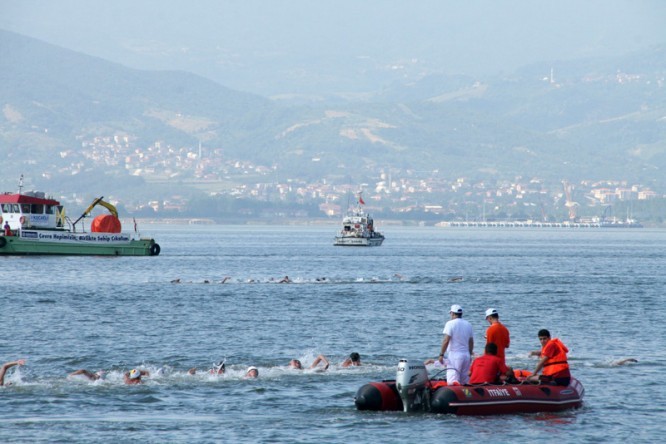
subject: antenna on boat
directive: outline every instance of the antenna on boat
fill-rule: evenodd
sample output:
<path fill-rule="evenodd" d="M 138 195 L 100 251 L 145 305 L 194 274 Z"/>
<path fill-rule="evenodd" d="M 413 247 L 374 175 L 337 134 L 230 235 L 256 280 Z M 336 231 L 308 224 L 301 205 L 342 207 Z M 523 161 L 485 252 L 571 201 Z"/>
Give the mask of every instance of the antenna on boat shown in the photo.
<path fill-rule="evenodd" d="M 19 184 L 19 194 L 22 194 L 23 182 L 23 174 L 20 175 Z"/>

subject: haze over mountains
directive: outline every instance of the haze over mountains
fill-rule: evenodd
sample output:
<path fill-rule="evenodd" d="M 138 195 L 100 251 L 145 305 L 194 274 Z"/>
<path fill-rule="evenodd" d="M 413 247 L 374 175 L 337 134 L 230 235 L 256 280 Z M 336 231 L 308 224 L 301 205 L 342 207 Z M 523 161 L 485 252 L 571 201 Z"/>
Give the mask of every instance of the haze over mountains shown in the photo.
<path fill-rule="evenodd" d="M 274 167 L 281 178 L 344 180 L 359 183 L 372 182 L 382 170 L 435 172 L 453 177 L 491 178 L 538 177 L 550 180 L 612 179 L 633 181 L 663 188 L 666 163 L 666 49 L 634 31 L 623 36 L 632 52 L 609 55 L 618 36 L 604 32 L 596 51 L 583 44 L 577 58 L 544 60 L 519 67 L 537 47 L 525 39 L 516 57 L 498 60 L 473 50 L 464 54 L 462 40 L 475 34 L 462 25 L 475 20 L 469 16 L 447 31 L 461 43 L 436 50 L 442 34 L 437 28 L 438 19 L 421 10 L 425 22 L 419 31 L 414 21 L 392 31 L 389 42 L 383 42 L 370 23 L 364 33 L 359 20 L 370 12 L 362 5 L 344 24 L 342 11 L 324 7 L 327 14 L 309 24 L 313 38 L 309 43 L 302 34 L 270 36 L 270 20 L 286 25 L 307 2 L 295 1 L 274 17 L 263 16 L 252 27 L 256 34 L 242 45 L 250 30 L 241 31 L 228 20 L 221 23 L 221 33 L 206 40 L 205 29 L 155 9 L 155 20 L 145 24 L 143 39 L 134 36 L 134 66 L 165 68 L 167 58 L 173 67 L 191 68 L 207 77 L 182 70 L 140 70 L 7 31 L 0 31 L 0 150 L 10 171 L 49 170 L 51 178 L 70 175 L 71 158 L 61 154 L 97 137 L 128 136 L 139 150 L 159 143 L 196 150 L 201 142 L 202 154 Z M 116 177 L 131 177 L 126 167 L 85 160 L 82 169 Z M 184 57 L 169 57 L 181 47 L 174 43 L 187 24 L 200 43 L 183 50 Z M 110 29 L 107 22 L 94 24 L 87 15 L 90 7 L 72 0 L 71 21 L 88 17 L 87 28 Z M 222 51 L 207 53 L 213 42 L 227 41 L 236 31 L 239 38 L 232 55 L 221 57 Z M 645 13 L 652 2 L 626 15 L 627 23 L 645 21 L 647 29 L 656 17 Z M 125 29 L 136 21 L 129 6 L 127 20 L 120 25 L 117 39 L 131 40 Z M 157 42 L 144 38 L 159 24 L 165 27 L 164 40 Z M 22 16 L 12 9 L 14 21 L 2 18 L 0 25 L 17 28 Z M 394 23 L 396 11 L 387 7 L 374 14 Z M 96 38 L 80 39 L 78 46 L 89 53 Z M 409 50 L 401 41 L 410 40 L 413 33 L 422 44 Z M 442 68 L 446 60 L 457 61 L 460 74 Z M 530 23 L 511 35 L 524 37 L 536 24 Z M 14 188 L 15 177 L 2 177 L 4 189 Z M 225 71 L 238 89 L 220 83 Z M 350 57 L 349 46 L 361 41 L 367 42 Z M 572 31 L 583 29 L 583 21 L 572 19 Z M 275 71 L 251 69 L 272 62 Z M 569 48 L 576 35 L 560 35 Z M 109 7 L 93 1 L 102 16 Z M 340 37 L 336 42 L 324 42 L 323 35 Z M 99 52 L 114 55 L 108 42 Z M 462 60 L 478 69 L 464 70 Z M 322 57 L 312 56 L 312 48 L 319 50 Z M 62 41 L 73 32 L 64 29 Z M 316 33 L 318 25 L 330 32 Z M 258 40 L 265 43 L 257 55 Z M 338 22 L 339 34 L 330 33 Z M 376 51 L 382 42 L 387 52 Z M 147 9 L 151 1 L 135 8 Z"/>

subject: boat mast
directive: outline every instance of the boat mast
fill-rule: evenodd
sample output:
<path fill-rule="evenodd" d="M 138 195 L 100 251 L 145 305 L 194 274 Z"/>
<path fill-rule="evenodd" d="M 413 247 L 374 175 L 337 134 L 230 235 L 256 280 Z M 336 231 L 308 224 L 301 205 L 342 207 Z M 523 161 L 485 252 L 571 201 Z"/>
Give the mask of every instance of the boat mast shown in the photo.
<path fill-rule="evenodd" d="M 23 174 L 20 175 L 19 184 L 19 190 L 18 194 L 22 194 L 23 182 Z"/>

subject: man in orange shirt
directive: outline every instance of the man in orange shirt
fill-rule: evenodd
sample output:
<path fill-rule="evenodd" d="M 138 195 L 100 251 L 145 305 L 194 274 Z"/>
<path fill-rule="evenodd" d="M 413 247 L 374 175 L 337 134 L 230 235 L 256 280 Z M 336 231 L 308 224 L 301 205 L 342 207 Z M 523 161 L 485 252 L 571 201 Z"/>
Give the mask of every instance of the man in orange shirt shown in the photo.
<path fill-rule="evenodd" d="M 505 349 L 510 347 L 510 336 L 509 331 L 499 320 L 499 315 L 497 310 L 493 308 L 490 308 L 485 311 L 486 319 L 490 325 L 486 332 L 486 343 L 493 343 L 497 345 L 497 357 L 501 359 L 504 364 L 505 362 Z"/>

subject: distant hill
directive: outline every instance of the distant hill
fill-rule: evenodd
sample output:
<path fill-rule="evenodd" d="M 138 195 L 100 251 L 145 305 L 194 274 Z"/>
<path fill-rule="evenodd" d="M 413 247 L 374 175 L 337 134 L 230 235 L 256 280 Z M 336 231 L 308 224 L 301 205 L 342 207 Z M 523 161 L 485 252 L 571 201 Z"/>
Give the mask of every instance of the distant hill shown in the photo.
<path fill-rule="evenodd" d="M 530 66 L 512 74 L 492 79 L 428 74 L 416 83 L 400 84 L 345 100 L 341 99 L 288 106 L 255 95 L 234 91 L 205 78 L 184 72 L 139 71 L 0 30 L 0 152 L 7 170 L 20 172 L 49 170 L 55 177 L 70 162 L 60 152 L 80 149 L 82 140 L 96 136 L 133 135 L 141 148 L 159 141 L 175 146 L 196 146 L 201 142 L 224 158 L 250 161 L 275 168 L 283 178 L 346 180 L 358 183 L 374 180 L 380 170 L 436 171 L 454 177 L 492 178 L 541 177 L 553 180 L 604 179 L 615 178 L 664 186 L 666 162 L 666 52 L 663 47 L 625 57 Z M 128 171 L 112 165 L 87 165 L 90 178 L 99 176 L 96 170 L 116 178 L 128 177 Z M 2 185 L 15 184 L 15 176 L 4 176 Z"/>

